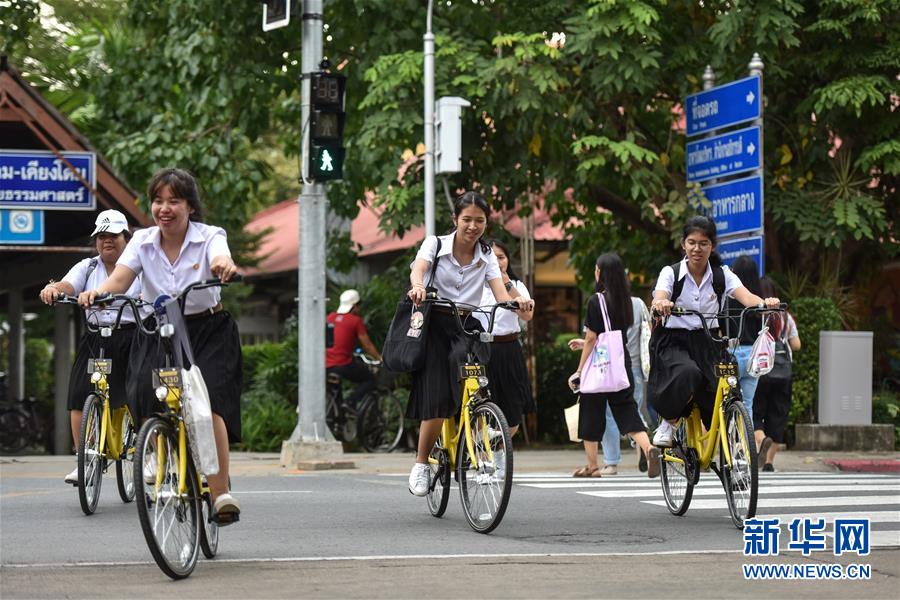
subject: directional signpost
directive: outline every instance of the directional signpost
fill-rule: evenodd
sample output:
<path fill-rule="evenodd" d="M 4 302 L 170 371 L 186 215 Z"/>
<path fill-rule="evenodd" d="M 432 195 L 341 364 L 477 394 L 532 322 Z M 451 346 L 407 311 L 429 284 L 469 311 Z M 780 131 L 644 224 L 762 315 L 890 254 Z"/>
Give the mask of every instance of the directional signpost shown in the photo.
<path fill-rule="evenodd" d="M 739 256 L 747 255 L 754 259 L 758 265 L 760 277 L 764 275 L 764 249 L 762 236 L 754 236 L 750 237 L 724 240 L 720 240 L 717 246 L 717 250 L 722 258 L 724 263 L 730 267 Z"/>
<path fill-rule="evenodd" d="M 716 77 L 709 66 L 704 74 L 704 91 L 685 97 L 686 137 L 698 137 L 686 144 L 686 172 L 688 182 L 704 183 L 701 189 L 709 204 L 703 211 L 714 220 L 719 238 L 718 251 L 727 265 L 731 265 L 738 256 L 749 255 L 756 261 L 761 276 L 764 272 L 764 218 L 762 163 L 762 106 L 762 61 L 757 53 L 749 64 L 750 77 L 713 87 Z"/>
<path fill-rule="evenodd" d="M 686 148 L 687 160 L 687 181 L 702 181 L 759 169 L 761 164 L 760 155 L 760 126 L 755 126 L 688 143 Z"/>
<path fill-rule="evenodd" d="M 752 76 L 686 97 L 685 107 L 687 112 L 687 135 L 692 136 L 737 124 L 761 118 L 760 101 L 760 77 Z"/>
<path fill-rule="evenodd" d="M 703 187 L 703 193 L 712 205 L 707 211 L 707 215 L 715 221 L 718 235 L 723 237 L 754 232 L 763 229 L 763 199 L 762 176 L 757 174 L 750 177 Z"/>

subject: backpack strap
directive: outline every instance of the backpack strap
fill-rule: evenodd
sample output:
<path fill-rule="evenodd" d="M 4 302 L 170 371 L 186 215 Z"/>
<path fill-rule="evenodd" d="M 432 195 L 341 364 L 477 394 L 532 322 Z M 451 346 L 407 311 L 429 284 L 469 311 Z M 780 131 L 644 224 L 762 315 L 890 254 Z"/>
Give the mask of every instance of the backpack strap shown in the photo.
<path fill-rule="evenodd" d="M 712 286 L 717 298 L 719 312 L 723 309 L 723 302 L 725 294 L 725 277 L 723 268 L 720 265 L 712 268 Z M 683 261 L 679 261 L 671 266 L 674 272 L 674 278 L 673 289 L 670 301 L 674 303 L 681 293 L 684 285 L 684 279 L 680 277 L 680 268 Z"/>
<path fill-rule="evenodd" d="M 84 279 L 83 290 L 87 290 L 87 284 L 90 277 L 92 273 L 96 268 L 98 264 L 98 259 L 95 257 L 90 260 L 86 270 Z"/>

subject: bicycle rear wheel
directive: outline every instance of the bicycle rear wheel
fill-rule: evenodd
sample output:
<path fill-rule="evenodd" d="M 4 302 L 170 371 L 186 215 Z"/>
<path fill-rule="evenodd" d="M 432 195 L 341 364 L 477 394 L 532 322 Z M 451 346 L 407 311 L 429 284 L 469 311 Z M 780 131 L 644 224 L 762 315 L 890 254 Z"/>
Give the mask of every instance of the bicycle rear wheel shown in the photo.
<path fill-rule="evenodd" d="M 122 436 L 122 447 L 120 457 L 116 462 L 117 487 L 121 500 L 126 503 L 131 502 L 135 496 L 134 473 L 134 461 L 136 432 L 130 411 L 126 408 L 123 412 L 121 428 Z"/>
<path fill-rule="evenodd" d="M 15 408 L 10 408 L 0 412 L 0 453 L 7 454 L 17 453 L 25 448 L 29 442 L 28 434 L 30 430 L 29 419 L 28 415 L 24 414 Z"/>
<path fill-rule="evenodd" d="M 723 448 L 720 445 L 720 460 L 723 486 L 724 486 L 730 515 L 735 526 L 743 530 L 744 520 L 755 516 L 758 492 L 758 463 L 750 417 L 742 401 L 731 401 L 725 407 L 725 439 L 731 458 L 731 463 L 727 465 Z"/>
<path fill-rule="evenodd" d="M 200 546 L 202 553 L 208 559 L 214 558 L 217 552 L 219 537 L 219 528 L 217 523 L 211 520 L 212 513 L 213 515 L 211 496 L 208 490 L 203 493 L 200 501 L 202 525 L 200 531 Z"/>
<path fill-rule="evenodd" d="M 390 452 L 398 445 L 403 436 L 404 430 L 404 410 L 399 398 L 389 390 L 379 389 L 370 394 L 364 408 L 361 416 L 358 436 L 364 449 L 369 452 Z"/>
<path fill-rule="evenodd" d="M 104 467 L 104 460 L 100 453 L 102 416 L 103 405 L 99 397 L 94 394 L 89 394 L 83 408 L 77 464 L 78 470 L 78 492 L 81 508 L 86 515 L 90 515 L 95 512 L 99 499 L 102 481 L 102 474 Z"/>
<path fill-rule="evenodd" d="M 472 413 L 471 428 L 474 456 L 470 454 L 464 438 L 460 440 L 457 469 L 460 496 L 467 521 L 474 530 L 481 533 L 488 533 L 499 525 L 507 507 L 512 486 L 513 466 L 511 437 L 506 419 L 499 407 L 490 401 L 477 405 Z"/>
<path fill-rule="evenodd" d="M 168 421 L 154 416 L 142 426 L 137 438 L 134 465 L 134 477 L 138 499 L 137 505 L 140 522 L 147 544 L 156 563 L 167 576 L 177 580 L 189 576 L 195 567 L 198 557 L 201 524 L 200 519 L 201 510 L 197 476 L 191 458 L 187 457 L 187 468 L 184 474 L 186 489 L 184 494 L 179 493 L 179 462 L 178 437 L 176 431 Z M 147 477 L 143 474 L 147 465 Z"/>
<path fill-rule="evenodd" d="M 436 462 L 429 461 L 429 490 L 426 496 L 427 504 L 432 515 L 439 518 L 445 513 L 448 504 L 450 489 L 450 476 L 451 468 L 448 453 L 443 444 L 443 434 L 441 434 L 432 450 L 430 458 Z"/>

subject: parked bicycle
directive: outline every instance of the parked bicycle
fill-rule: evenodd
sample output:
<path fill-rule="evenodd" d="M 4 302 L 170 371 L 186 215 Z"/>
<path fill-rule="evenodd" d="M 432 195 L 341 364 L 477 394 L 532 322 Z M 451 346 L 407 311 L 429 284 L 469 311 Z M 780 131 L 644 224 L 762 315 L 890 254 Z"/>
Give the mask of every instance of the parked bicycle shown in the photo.
<path fill-rule="evenodd" d="M 5 374 L 0 374 L 0 419 L 0 454 L 15 454 L 29 447 L 36 446 L 47 447 L 50 433 L 49 428 L 39 414 L 37 400 L 30 397 L 23 398 L 13 401 L 9 400 Z"/>
<path fill-rule="evenodd" d="M 709 339 L 720 348 L 720 362 L 713 367 L 718 382 L 711 422 L 708 428 L 703 426 L 699 407 L 694 403 L 689 416 L 678 420 L 672 447 L 664 449 L 660 456 L 662 489 L 668 510 L 675 515 L 683 515 L 690 505 L 694 487 L 699 482 L 700 472 L 711 468 L 719 477 L 724 489 L 732 522 L 737 528 L 742 529 L 744 521 L 755 516 L 758 492 L 758 466 L 752 419 L 742 401 L 737 362 L 733 354 L 733 349 L 740 338 L 746 313 L 784 311 L 787 305 L 783 303 L 779 308 L 749 307 L 740 312 L 740 328 L 734 340 L 713 335 L 706 321 L 731 317 L 728 311 L 714 315 L 705 315 L 695 310 L 678 307 L 672 309 L 671 314 L 676 316 L 697 315 Z M 713 460 L 718 449 L 718 463 Z"/>
<path fill-rule="evenodd" d="M 364 395 L 357 407 L 349 404 L 343 394 L 342 378 L 337 373 L 328 373 L 326 381 L 326 423 L 337 440 L 344 442 L 351 442 L 357 438 L 366 452 L 389 452 L 395 449 L 402 439 L 404 432 L 404 410 L 400 399 L 396 396 L 388 374 L 381 367 L 381 361 L 371 359 L 359 350 L 353 355 L 365 364 L 378 382 L 376 388 Z"/>

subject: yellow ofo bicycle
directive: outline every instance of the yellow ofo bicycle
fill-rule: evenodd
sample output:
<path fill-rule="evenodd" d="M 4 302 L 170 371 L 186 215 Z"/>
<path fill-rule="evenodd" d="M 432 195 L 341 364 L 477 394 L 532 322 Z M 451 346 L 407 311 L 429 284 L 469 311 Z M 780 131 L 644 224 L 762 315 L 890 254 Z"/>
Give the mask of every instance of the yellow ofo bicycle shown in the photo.
<path fill-rule="evenodd" d="M 519 306 L 514 302 L 496 304 L 489 311 L 466 305 L 458 305 L 453 301 L 431 294 L 424 301 L 449 308 L 467 342 L 467 361 L 459 367 L 461 395 L 461 409 L 458 417 L 445 420 L 439 437 L 429 457 L 430 479 L 426 499 L 431 515 L 441 517 L 446 510 L 449 498 L 451 471 L 455 475 L 466 520 L 475 531 L 488 534 L 500 524 L 508 504 L 512 485 L 513 471 L 513 450 L 507 420 L 499 407 L 491 401 L 485 366 L 479 362 L 474 346 L 476 342 L 489 343 L 493 338 L 491 332 L 497 308 L 516 310 Z M 489 314 L 488 332 L 466 329 L 460 316 L 470 310 Z"/>
<path fill-rule="evenodd" d="M 126 504 L 135 498 L 133 474 L 134 445 L 136 436 L 134 421 L 127 405 L 115 409 L 110 406 L 109 387 L 107 376 L 112 373 L 113 365 L 112 359 L 105 356 L 105 346 L 115 330 L 119 328 L 123 309 L 128 305 L 124 304 L 118 307 L 114 324 L 102 326 L 85 319 L 85 324 L 90 332 L 100 334 L 99 356 L 88 360 L 87 371 L 93 389 L 86 398 L 84 403 L 77 447 L 77 486 L 80 505 L 85 515 L 92 515 L 96 510 L 100 495 L 103 474 L 107 471 L 110 461 L 114 461 L 119 496 Z M 55 304 L 67 304 L 78 305 L 77 296 L 63 296 L 55 300 Z M 135 315 L 138 320 L 140 315 L 135 310 Z M 115 367 L 125 369 L 124 364 Z"/>
<path fill-rule="evenodd" d="M 787 306 L 783 304 L 778 308 L 749 307 L 740 311 L 740 327 L 736 337 L 731 340 L 713 335 L 706 320 L 729 318 L 728 311 L 715 315 L 706 315 L 691 309 L 674 307 L 670 313 L 675 316 L 697 315 L 710 341 L 721 349 L 721 360 L 713 366 L 718 382 L 710 427 L 704 427 L 699 408 L 695 403 L 688 414 L 676 423 L 673 446 L 662 450 L 660 455 L 662 491 L 669 511 L 678 516 L 685 514 L 691 503 L 694 486 L 698 483 L 701 471 L 713 470 L 719 477 L 723 486 L 732 523 L 742 530 L 744 521 L 755 516 L 758 492 L 758 466 L 752 419 L 743 402 L 739 382 L 738 365 L 733 353 L 743 329 L 745 314 L 752 312 L 775 312 L 784 310 Z M 718 450 L 718 462 L 713 461 Z"/>

